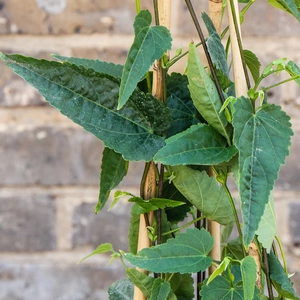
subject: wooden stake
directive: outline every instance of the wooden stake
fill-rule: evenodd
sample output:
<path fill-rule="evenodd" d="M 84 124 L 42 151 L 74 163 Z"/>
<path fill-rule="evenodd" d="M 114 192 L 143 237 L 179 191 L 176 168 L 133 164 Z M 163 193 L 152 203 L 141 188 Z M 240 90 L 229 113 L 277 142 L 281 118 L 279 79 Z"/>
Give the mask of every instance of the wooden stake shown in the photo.
<path fill-rule="evenodd" d="M 220 224 L 214 221 L 208 220 L 208 228 L 207 228 L 210 233 L 214 238 L 214 244 L 212 249 L 209 255 L 215 260 L 218 261 L 222 260 L 221 259 L 221 245 L 220 241 L 221 235 Z M 221 30 L 222 12 L 222 0 L 209 0 L 209 15 L 213 22 L 218 34 L 220 34 Z M 216 268 L 213 264 L 209 269 L 209 275 L 213 273 Z M 214 174 L 211 168 L 210 167 L 209 172 L 208 171 L 209 176 L 214 176 Z"/>

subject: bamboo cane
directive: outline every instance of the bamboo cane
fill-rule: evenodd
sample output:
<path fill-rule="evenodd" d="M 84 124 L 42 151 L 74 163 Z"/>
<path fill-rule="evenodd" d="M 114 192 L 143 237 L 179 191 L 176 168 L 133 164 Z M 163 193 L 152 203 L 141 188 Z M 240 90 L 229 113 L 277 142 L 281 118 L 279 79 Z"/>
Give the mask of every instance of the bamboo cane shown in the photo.
<path fill-rule="evenodd" d="M 208 230 L 214 238 L 214 244 L 212 249 L 210 253 L 210 255 L 214 260 L 219 261 L 221 260 L 221 249 L 220 238 L 221 234 L 220 233 L 220 224 L 214 221 L 208 220 Z M 216 29 L 218 34 L 220 34 L 221 30 L 222 12 L 222 0 L 209 0 L 209 15 Z M 209 269 L 209 275 L 210 273 L 211 275 L 216 268 L 213 264 Z M 214 174 L 210 168 L 209 174 L 210 176 L 214 176 Z"/>
<path fill-rule="evenodd" d="M 163 101 L 164 97 L 164 81 L 163 71 L 159 60 L 154 62 L 153 75 L 153 81 L 152 94 L 159 100 Z M 156 197 L 156 167 L 153 161 L 152 163 L 151 161 L 148 172 L 145 179 L 144 190 L 144 200 Z M 168 28 L 170 28 L 170 20 L 171 4 L 171 0 L 159 0 L 158 4 L 159 24 Z M 150 243 L 146 226 L 144 215 L 141 215 L 140 218 L 139 233 L 138 242 L 138 251 L 142 250 L 141 249 L 150 247 Z M 144 300 L 146 299 L 142 292 L 135 285 L 134 290 L 134 300 Z M 152 222 L 153 216 L 153 212 L 148 214 L 150 223 Z M 147 273 L 147 271 L 136 268 L 142 272 Z"/>

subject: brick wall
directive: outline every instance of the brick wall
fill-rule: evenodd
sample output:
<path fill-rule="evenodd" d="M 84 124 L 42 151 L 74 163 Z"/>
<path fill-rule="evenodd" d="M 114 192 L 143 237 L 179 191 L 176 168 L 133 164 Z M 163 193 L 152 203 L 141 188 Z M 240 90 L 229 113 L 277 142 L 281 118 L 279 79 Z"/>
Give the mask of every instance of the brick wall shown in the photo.
<path fill-rule="evenodd" d="M 104 211 L 97 216 L 92 213 L 98 194 L 99 168 L 103 146 L 97 139 L 61 115 L 44 101 L 35 90 L 25 83 L 0 62 L 0 300 L 34 299 L 53 300 L 107 299 L 106 290 L 113 281 L 124 276 L 124 272 L 118 262 L 107 266 L 110 257 L 102 256 L 92 258 L 79 265 L 75 263 L 103 242 L 111 242 L 116 249 L 127 250 L 126 240 L 130 207 L 125 201 L 108 213 Z M 61 55 L 94 58 L 123 64 L 133 37 L 132 23 L 135 15 L 135 0 L 100 1 L 84 0 L 0 0 L 0 51 L 21 54 L 42 58 L 48 57 L 48 53 L 57 53 Z M 298 86 L 292 83 L 269 92 L 269 97 L 276 103 L 281 105 L 291 115 L 294 133 L 291 154 L 281 172 L 279 180 L 276 185 L 275 198 L 278 222 L 278 231 L 288 253 L 290 273 L 300 271 L 300 251 L 299 186 L 300 165 L 298 154 L 300 150 L 300 95 Z M 300 63 L 299 41 L 300 26 L 291 16 L 270 7 L 266 1 L 257 1 L 252 9 L 252 14 L 242 26 L 244 46 L 256 53 L 264 65 L 277 58 L 286 57 Z M 196 35 L 183 1 L 173 0 L 171 29 L 174 39 L 174 47 L 186 47 L 191 37 Z M 142 173 L 143 163 L 133 163 L 121 188 L 138 194 L 139 177 Z M 197 11 L 207 10 L 206 1 L 194 1 Z M 296 273 L 294 280 L 300 294 L 300 274 Z M 151 9 L 152 0 L 142 1 L 142 7 Z M 183 63 L 175 70 L 182 71 Z"/>

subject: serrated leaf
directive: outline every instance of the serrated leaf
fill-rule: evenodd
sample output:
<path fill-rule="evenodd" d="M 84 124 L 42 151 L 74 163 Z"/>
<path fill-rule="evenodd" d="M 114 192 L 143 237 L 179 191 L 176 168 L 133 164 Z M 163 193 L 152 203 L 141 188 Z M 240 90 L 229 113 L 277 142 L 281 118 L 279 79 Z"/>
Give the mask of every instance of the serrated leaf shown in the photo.
<path fill-rule="evenodd" d="M 297 5 L 295 0 L 268 0 L 268 3 L 274 7 L 281 9 L 291 14 L 299 21 L 300 21 L 300 12 L 299 14 L 300 4 L 298 0 Z"/>
<path fill-rule="evenodd" d="M 105 243 L 100 245 L 93 251 L 93 252 L 81 259 L 78 263 L 78 264 L 90 257 L 95 255 L 113 251 L 112 245 L 109 243 Z"/>
<path fill-rule="evenodd" d="M 137 270 L 132 268 L 128 268 L 126 271 L 126 273 L 128 277 L 134 285 L 138 287 L 142 292 L 146 298 L 149 298 L 151 296 L 151 292 L 153 284 L 155 279 L 152 277 L 148 276 L 145 274 Z"/>
<path fill-rule="evenodd" d="M 133 208 L 133 211 L 137 214 L 144 214 L 148 212 L 153 211 L 160 209 L 164 209 L 168 207 L 177 207 L 182 205 L 186 203 L 174 200 L 161 198 L 154 198 L 147 200 L 145 200 L 139 197 L 135 197 L 130 199 L 129 198 L 129 202 L 134 202 L 135 204 Z"/>
<path fill-rule="evenodd" d="M 234 223 L 234 217 L 230 203 L 224 190 L 217 182 L 214 177 L 209 177 L 205 171 L 199 172 L 201 171 L 194 170 L 186 166 L 168 167 L 169 173 L 173 173 L 175 177 L 172 181 L 176 187 L 196 208 L 202 212 L 203 216 L 211 220 L 213 220 L 223 225 Z"/>
<path fill-rule="evenodd" d="M 221 71 L 224 75 L 229 76 L 229 71 L 226 58 L 226 53 L 224 47 L 212 21 L 208 15 L 204 12 L 203 14 L 202 12 L 202 18 L 205 24 L 209 34 L 209 36 L 207 39 L 207 47 L 213 63 L 217 69 Z"/>
<path fill-rule="evenodd" d="M 229 125 L 224 112 L 219 113 L 222 107 L 222 103 L 215 85 L 212 80 L 206 72 L 199 58 L 195 44 L 190 43 L 189 48 L 188 63 L 188 67 L 187 74 L 189 83 L 188 87 L 190 91 L 193 102 L 195 106 L 199 112 L 208 123 L 222 135 L 225 137 L 228 142 L 230 141 L 231 131 L 231 125 Z"/>
<path fill-rule="evenodd" d="M 177 73 L 173 73 L 167 77 L 167 106 L 170 110 L 172 117 L 173 121 L 170 128 L 167 131 L 167 137 L 172 136 L 187 129 L 192 125 L 197 124 L 199 121 L 197 117 L 199 114 L 193 103 L 187 86 L 188 82 L 187 76 Z"/>
<path fill-rule="evenodd" d="M 177 165 L 216 165 L 230 160 L 238 152 L 235 146 L 226 147 L 226 139 L 217 132 L 209 125 L 199 123 L 199 124 L 191 126 L 190 128 L 183 132 L 171 137 L 166 140 L 166 146 L 159 150 L 154 157 L 154 160 L 163 164 L 172 166 Z"/>
<path fill-rule="evenodd" d="M 201 300 L 213 300 L 217 299 L 228 300 L 239 300 L 244 299 L 244 287 L 238 284 L 234 283 L 231 282 L 227 277 L 219 276 L 218 276 L 208 285 L 206 285 L 206 281 L 204 281 L 204 284 L 200 292 L 201 297 L 202 296 Z M 252 300 L 260 300 L 259 293 L 260 295 L 260 293 L 259 289 L 255 287 L 255 292 L 254 296 Z"/>
<path fill-rule="evenodd" d="M 274 239 L 277 233 L 277 226 L 275 212 L 274 203 L 274 199 L 272 194 L 270 194 L 269 200 L 265 207 L 264 213 L 260 221 L 259 226 L 256 232 L 256 233 L 258 240 L 267 251 L 269 253 L 271 249 Z"/>
<path fill-rule="evenodd" d="M 245 60 L 247 66 L 250 71 L 253 78 L 255 84 L 259 80 L 260 74 L 260 69 L 261 65 L 257 57 L 254 53 L 249 50 L 243 50 L 243 52 Z"/>
<path fill-rule="evenodd" d="M 95 211 L 97 213 L 103 208 L 109 196 L 111 190 L 118 186 L 118 185 L 122 180 L 127 173 L 128 167 L 128 161 L 124 160 L 121 154 L 117 153 L 113 150 L 108 148 L 105 148 L 102 155 L 101 173 L 100 180 L 100 190 L 98 200 L 98 202 L 96 206 Z"/>
<path fill-rule="evenodd" d="M 104 73 L 112 76 L 117 78 L 121 78 L 123 70 L 123 66 L 119 64 L 109 63 L 104 61 L 82 58 L 68 57 L 55 54 L 50 55 L 61 61 L 66 62 L 77 65 L 78 66 L 82 66 L 88 69 L 92 69 L 99 73 Z"/>
<path fill-rule="evenodd" d="M 171 290 L 170 282 L 164 281 L 160 278 L 156 278 L 152 287 L 152 291 L 151 295 L 150 300 L 155 300 L 159 299 L 163 300 L 167 300 L 169 294 Z"/>
<path fill-rule="evenodd" d="M 241 96 L 233 105 L 234 144 L 239 149 L 239 178 L 238 182 L 243 220 L 243 235 L 244 243 L 247 247 L 252 240 L 255 234 L 269 198 L 270 193 L 274 186 L 281 165 L 285 163 L 285 159 L 289 154 L 289 148 L 291 144 L 291 137 L 293 134 L 289 120 L 290 118 L 283 112 L 279 106 L 267 104 L 263 106 L 255 113 L 250 99 Z"/>
<path fill-rule="evenodd" d="M 184 300 L 193 300 L 194 298 L 194 281 L 192 275 L 193 274 L 185 274 L 175 273 L 174 275 L 173 273 L 171 280 L 170 279 L 171 288 L 175 295 L 176 295 L 177 299 Z"/>
<path fill-rule="evenodd" d="M 137 252 L 138 242 L 139 228 L 140 220 L 140 216 L 139 214 L 135 214 L 134 211 L 131 211 L 131 215 L 130 220 L 128 235 L 128 243 L 129 251 L 134 254 L 138 253 Z"/>
<path fill-rule="evenodd" d="M 134 265 L 144 269 L 158 273 L 195 273 L 207 269 L 212 263 L 212 258 L 208 256 L 208 254 L 212 248 L 213 244 L 213 237 L 204 229 L 199 230 L 195 228 L 191 229 L 190 228 L 186 230 L 186 232 L 180 234 L 174 238 L 169 239 L 166 243 L 149 248 L 142 249 L 136 256 L 130 253 L 125 254 L 125 259 Z"/>
<path fill-rule="evenodd" d="M 283 268 L 281 264 L 275 255 L 271 252 L 268 256 L 269 265 L 270 269 L 270 277 L 275 286 L 276 289 L 281 296 L 291 299 L 299 300 L 300 298 L 297 296 L 293 287 L 293 284 L 288 277 Z"/>
<path fill-rule="evenodd" d="M 242 278 L 244 290 L 244 295 L 243 299 L 246 300 L 252 300 L 255 292 L 256 272 L 256 264 L 252 256 L 247 256 L 242 260 L 240 264 Z"/>
<path fill-rule="evenodd" d="M 108 290 L 109 300 L 131 300 L 133 299 L 134 291 L 134 287 L 130 280 L 128 279 L 122 279 L 117 281 L 110 286 Z"/>
<path fill-rule="evenodd" d="M 165 116 L 170 115 L 169 110 L 164 108 L 163 104 L 149 94 L 145 95 L 137 89 L 133 93 L 127 105 L 121 110 L 117 111 L 119 80 L 108 75 L 98 73 L 91 69 L 86 69 L 83 67 L 78 67 L 67 62 L 63 64 L 58 62 L 53 61 L 39 60 L 18 55 L 9 55 L 1 54 L 1 58 L 8 62 L 8 66 L 16 73 L 37 89 L 46 99 L 53 106 L 57 108 L 65 115 L 103 141 L 106 146 L 123 155 L 124 159 L 129 160 L 143 160 L 148 161 L 152 159 L 157 150 L 164 145 L 164 141 L 162 137 L 155 134 L 156 129 L 161 130 L 164 126 Z"/>
<path fill-rule="evenodd" d="M 296 64 L 295 62 L 291 61 L 289 61 L 286 65 L 285 70 L 286 68 L 286 70 L 292 77 L 296 76 L 300 76 L 300 69 Z M 300 87 L 300 78 L 296 78 L 298 79 L 295 79 L 295 81 Z"/>
<path fill-rule="evenodd" d="M 171 48 L 171 43 L 172 39 L 169 31 L 166 27 L 160 26 L 150 26 L 152 19 L 150 12 L 146 10 L 142 10 L 138 14 L 135 19 L 134 25 L 135 37 L 134 41 L 129 51 L 123 70 L 119 95 L 118 109 L 122 108 L 129 98 L 132 93 L 135 89 L 137 84 L 154 62 L 156 60 L 161 58 L 165 52 Z"/>

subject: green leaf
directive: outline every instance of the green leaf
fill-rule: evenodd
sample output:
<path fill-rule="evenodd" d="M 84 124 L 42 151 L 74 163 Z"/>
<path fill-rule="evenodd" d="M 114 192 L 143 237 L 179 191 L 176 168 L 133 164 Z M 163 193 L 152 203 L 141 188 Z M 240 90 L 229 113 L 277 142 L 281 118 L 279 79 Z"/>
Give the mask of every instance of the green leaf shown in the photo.
<path fill-rule="evenodd" d="M 224 256 L 226 255 L 238 260 L 242 260 L 244 256 L 243 249 L 239 238 L 237 238 L 232 240 L 228 243 L 224 244 L 223 249 Z"/>
<path fill-rule="evenodd" d="M 136 214 L 132 209 L 131 214 L 129 227 L 128 236 L 128 241 L 129 251 L 134 254 L 136 254 L 137 253 L 138 239 L 139 232 L 140 216 L 139 214 Z"/>
<path fill-rule="evenodd" d="M 130 280 L 128 279 L 123 279 L 117 281 L 110 286 L 108 290 L 109 300 L 131 300 L 133 299 L 134 291 L 134 287 Z"/>
<path fill-rule="evenodd" d="M 220 70 L 224 75 L 229 76 L 229 71 L 226 58 L 226 53 L 224 47 L 212 21 L 208 15 L 204 12 L 203 14 L 202 12 L 202 18 L 208 30 L 209 36 L 207 39 L 207 47 L 213 63 L 215 65 L 216 69 Z"/>
<path fill-rule="evenodd" d="M 207 280 L 204 281 L 204 284 L 200 292 L 201 297 L 202 296 L 201 300 L 213 300 L 217 299 L 228 300 L 239 300 L 244 299 L 244 287 L 236 283 L 232 283 L 227 277 L 219 276 L 218 276 L 208 285 L 206 285 Z M 259 289 L 255 287 L 255 292 L 254 297 L 250 300 L 260 300 L 259 293 L 260 295 L 260 293 Z"/>
<path fill-rule="evenodd" d="M 287 67 L 285 67 L 287 71 L 292 77 L 296 76 L 300 76 L 300 69 L 296 64 L 295 62 L 291 61 L 289 61 L 286 66 Z M 295 81 L 300 87 L 300 78 L 296 78 L 298 79 L 295 79 Z"/>
<path fill-rule="evenodd" d="M 164 281 L 160 278 L 156 278 L 153 285 L 152 290 L 151 296 L 150 300 L 158 300 L 156 299 L 166 300 L 171 290 L 170 282 Z"/>
<path fill-rule="evenodd" d="M 178 299 L 183 300 L 193 300 L 194 298 L 194 281 L 192 275 L 193 274 L 186 274 L 174 273 L 170 281 L 171 287 L 171 289 L 177 297 Z"/>
<path fill-rule="evenodd" d="M 127 173 L 128 167 L 128 161 L 124 160 L 121 154 L 117 153 L 113 150 L 108 148 L 105 148 L 102 155 L 101 173 L 100 182 L 100 190 L 98 200 L 98 202 L 96 206 L 95 211 L 97 213 L 103 208 L 109 196 L 111 190 L 118 186 L 118 185 L 122 180 Z"/>
<path fill-rule="evenodd" d="M 190 43 L 189 47 L 188 64 L 187 76 L 188 76 L 189 85 L 188 87 L 195 106 L 199 112 L 207 122 L 230 142 L 231 130 L 230 124 L 229 126 L 224 111 L 219 113 L 221 109 L 222 105 L 221 100 L 219 97 L 218 92 L 214 83 L 205 70 L 199 58 L 197 50 L 195 44 Z"/>
<path fill-rule="evenodd" d="M 290 118 L 283 112 L 279 106 L 267 104 L 258 109 L 256 113 L 253 112 L 253 107 L 250 99 L 241 96 L 233 105 L 234 144 L 239 149 L 239 178 L 238 182 L 240 195 L 243 220 L 243 235 L 244 243 L 247 247 L 252 240 L 255 234 L 269 198 L 270 192 L 273 188 L 281 165 L 285 163 L 285 159 L 289 154 L 289 148 L 291 144 L 291 137 L 293 134 L 289 120 Z"/>
<path fill-rule="evenodd" d="M 269 200 L 265 207 L 264 213 L 260 221 L 259 226 L 256 232 L 257 237 L 258 235 L 258 240 L 267 251 L 269 253 L 271 249 L 272 245 L 273 242 L 277 232 L 277 226 L 275 212 L 274 203 L 274 199 L 272 194 L 270 194 Z"/>
<path fill-rule="evenodd" d="M 46 99 L 53 106 L 57 108 L 65 115 L 103 141 L 106 146 L 123 155 L 124 159 L 137 161 L 142 160 L 148 161 L 152 159 L 154 155 L 164 144 L 164 139 L 153 132 L 168 128 L 163 125 L 170 114 L 167 108 L 150 94 L 145 95 L 137 89 L 133 93 L 127 105 L 121 110 L 117 111 L 118 92 L 120 80 L 107 75 L 98 73 L 91 69 L 86 69 L 83 67 L 78 67 L 67 62 L 61 63 L 53 61 L 39 60 L 28 58 L 18 55 L 9 55 L 1 54 L 2 59 L 8 61 L 8 65 L 16 73 L 36 88 Z"/>
<path fill-rule="evenodd" d="M 173 120 L 171 127 L 167 131 L 167 137 L 174 135 L 187 129 L 192 125 L 197 124 L 199 121 L 197 117 L 199 114 L 193 103 L 187 86 L 188 82 L 187 76 L 177 73 L 173 73 L 167 77 L 167 105 L 170 110 Z"/>
<path fill-rule="evenodd" d="M 129 98 L 132 93 L 135 89 L 137 84 L 148 70 L 155 60 L 160 59 L 167 50 L 171 49 L 171 43 L 172 39 L 169 31 L 166 27 L 160 26 L 150 26 L 152 19 L 150 12 L 146 10 L 142 10 L 136 17 L 134 24 L 135 38 L 133 43 L 129 51 L 123 70 L 119 95 L 118 109 L 122 108 Z"/>
<path fill-rule="evenodd" d="M 142 292 L 146 298 L 149 298 L 151 296 L 151 292 L 153 284 L 155 279 L 152 277 L 148 276 L 145 274 L 137 270 L 132 268 L 128 268 L 126 271 L 126 273 L 128 277 L 134 285 L 138 287 Z"/>
<path fill-rule="evenodd" d="M 208 254 L 212 248 L 213 244 L 213 237 L 204 229 L 199 230 L 195 228 L 191 229 L 190 228 L 186 230 L 186 232 L 180 234 L 174 238 L 169 239 L 166 243 L 149 248 L 142 249 L 136 256 L 130 253 L 125 254 L 125 259 L 134 265 L 144 269 L 158 273 L 194 273 L 206 270 L 212 263 L 212 258 L 208 256 Z"/>
<path fill-rule="evenodd" d="M 230 263 L 230 259 L 227 257 L 225 257 L 221 263 L 213 272 L 209 277 L 207 283 L 207 285 L 211 283 L 210 282 L 218 276 L 222 274 L 227 268 Z"/>
<path fill-rule="evenodd" d="M 168 207 L 176 207 L 184 204 L 186 203 L 174 200 L 173 200 L 161 198 L 154 198 L 147 200 L 145 200 L 139 197 L 135 197 L 128 200 L 130 202 L 134 202 L 135 204 L 133 208 L 133 211 L 137 214 L 142 214 L 160 209 L 164 209 Z"/>
<path fill-rule="evenodd" d="M 244 291 L 244 295 L 243 299 L 246 300 L 252 300 L 255 292 L 256 272 L 256 264 L 252 256 L 246 256 L 241 262 L 241 267 L 240 265 L 243 283 Z"/>
<path fill-rule="evenodd" d="M 217 165 L 217 164 L 229 161 L 232 157 L 236 155 L 238 151 L 234 146 L 226 147 L 227 142 L 224 137 L 217 132 L 209 125 L 199 123 L 199 124 L 191 126 L 190 128 L 183 132 L 171 137 L 166 140 L 166 146 L 159 150 L 154 157 L 155 161 L 168 165 L 192 165 L 190 164 L 199 165 Z"/>
<path fill-rule="evenodd" d="M 104 61 L 81 58 L 68 57 L 54 54 L 50 55 L 61 61 L 65 62 L 65 61 L 78 66 L 82 66 L 88 69 L 92 69 L 99 73 L 104 73 L 112 76 L 117 78 L 121 78 L 123 70 L 123 66 L 122 65 L 105 62 Z"/>
<path fill-rule="evenodd" d="M 257 83 L 259 79 L 260 75 L 260 67 L 261 65 L 257 57 L 254 53 L 249 50 L 243 50 L 243 52 L 246 63 L 247 66 L 250 71 L 254 81 L 254 83 Z"/>
<path fill-rule="evenodd" d="M 172 208 L 166 208 L 165 211 L 168 221 L 172 223 L 177 223 L 184 220 L 187 216 L 188 211 L 189 212 L 192 205 L 176 188 L 172 182 L 170 183 L 167 181 L 165 181 L 163 187 L 163 197 L 169 199 L 177 200 L 178 201 L 186 203 L 182 205 L 181 206 Z"/>
<path fill-rule="evenodd" d="M 299 14 L 300 7 L 300 3 L 298 0 L 297 2 L 294 0 L 268 0 L 268 3 L 274 7 L 281 9 L 291 14 L 299 21 L 300 21 L 300 12 Z"/>
<path fill-rule="evenodd" d="M 268 256 L 269 265 L 270 269 L 270 277 L 278 293 L 282 296 L 291 299 L 299 300 L 300 298 L 297 296 L 293 287 L 293 284 L 288 277 L 283 268 L 281 264 L 275 255 L 271 252 Z"/>
<path fill-rule="evenodd" d="M 201 171 L 194 170 L 186 166 L 168 167 L 169 173 L 173 173 L 175 177 L 172 181 L 176 187 L 196 208 L 202 212 L 203 216 L 211 220 L 213 220 L 223 225 L 234 223 L 234 217 L 230 203 L 224 190 L 217 182 L 214 177 L 209 177 L 205 171 L 199 172 Z"/>
<path fill-rule="evenodd" d="M 95 255 L 104 253 L 109 252 L 113 252 L 113 249 L 111 244 L 109 243 L 105 243 L 103 244 L 102 244 L 96 248 L 93 252 L 81 259 L 78 263 L 78 264 L 90 257 Z"/>

